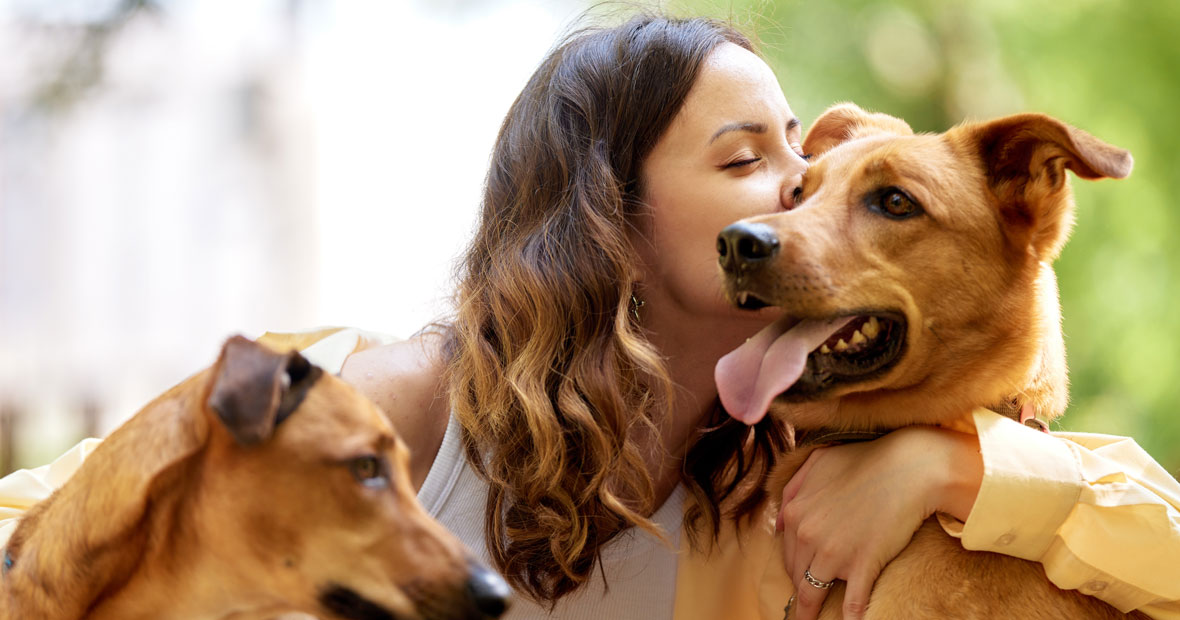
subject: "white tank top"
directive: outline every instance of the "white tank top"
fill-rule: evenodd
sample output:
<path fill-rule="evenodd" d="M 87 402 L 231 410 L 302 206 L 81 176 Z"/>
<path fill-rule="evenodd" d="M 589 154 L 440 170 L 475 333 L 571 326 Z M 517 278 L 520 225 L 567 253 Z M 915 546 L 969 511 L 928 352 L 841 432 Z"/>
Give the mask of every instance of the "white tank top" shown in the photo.
<path fill-rule="evenodd" d="M 651 518 L 667 535 L 671 548 L 652 535 L 638 528 L 632 528 L 620 534 L 604 547 L 602 554 L 603 570 L 596 566 L 588 583 L 560 600 L 552 612 L 522 596 L 515 597 L 504 620 L 560 619 L 565 620 L 671 620 L 675 595 L 677 557 L 685 490 L 680 484 Z M 488 486 L 471 468 L 463 454 L 460 427 L 455 417 L 451 416 L 439 451 L 418 496 L 427 511 L 460 539 L 488 566 L 492 566 L 486 544 L 484 517 Z"/>

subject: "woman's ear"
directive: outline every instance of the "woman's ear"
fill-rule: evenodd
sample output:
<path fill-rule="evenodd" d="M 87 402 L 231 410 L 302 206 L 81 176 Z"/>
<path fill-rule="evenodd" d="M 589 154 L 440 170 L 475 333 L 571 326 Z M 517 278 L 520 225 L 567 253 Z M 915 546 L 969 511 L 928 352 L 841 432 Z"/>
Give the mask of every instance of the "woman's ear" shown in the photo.
<path fill-rule="evenodd" d="M 890 133 L 900 135 L 913 135 L 912 129 L 902 120 L 885 114 L 868 112 L 852 103 L 838 103 L 829 108 L 819 117 L 808 131 L 802 146 L 804 153 L 817 157 L 838 145 L 849 140 L 867 135 L 882 133 Z"/>

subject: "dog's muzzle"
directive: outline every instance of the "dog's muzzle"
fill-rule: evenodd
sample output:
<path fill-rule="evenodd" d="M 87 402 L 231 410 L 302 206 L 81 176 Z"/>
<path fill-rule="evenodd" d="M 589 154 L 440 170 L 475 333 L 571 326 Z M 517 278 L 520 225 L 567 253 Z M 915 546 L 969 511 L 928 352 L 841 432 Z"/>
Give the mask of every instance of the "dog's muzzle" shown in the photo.
<path fill-rule="evenodd" d="M 725 227 L 718 236 L 717 245 L 720 266 L 726 273 L 737 274 L 761 267 L 778 253 L 780 243 L 773 228 L 763 224 L 738 222 Z"/>
<path fill-rule="evenodd" d="M 723 229 L 717 240 L 719 263 L 733 291 L 732 300 L 738 307 L 747 310 L 756 310 L 772 305 L 765 300 L 745 289 L 752 279 L 767 266 L 778 253 L 780 248 L 780 242 L 774 229 L 764 224 L 744 222 L 738 222 Z"/>

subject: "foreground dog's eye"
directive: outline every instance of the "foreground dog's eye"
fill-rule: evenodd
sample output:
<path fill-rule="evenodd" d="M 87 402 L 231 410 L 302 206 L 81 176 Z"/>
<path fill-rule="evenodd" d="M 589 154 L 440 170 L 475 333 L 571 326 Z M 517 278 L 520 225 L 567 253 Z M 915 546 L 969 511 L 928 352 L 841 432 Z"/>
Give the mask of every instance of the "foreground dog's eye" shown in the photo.
<path fill-rule="evenodd" d="M 870 208 L 890 217 L 899 219 L 911 217 L 919 214 L 923 211 L 920 206 L 901 190 L 897 188 L 887 188 L 879 193 L 876 200 L 871 201 Z"/>
<path fill-rule="evenodd" d="M 371 455 L 354 458 L 350 463 L 350 469 L 354 477 L 362 484 L 367 487 L 380 488 L 388 485 L 388 479 L 384 462 L 380 457 Z"/>

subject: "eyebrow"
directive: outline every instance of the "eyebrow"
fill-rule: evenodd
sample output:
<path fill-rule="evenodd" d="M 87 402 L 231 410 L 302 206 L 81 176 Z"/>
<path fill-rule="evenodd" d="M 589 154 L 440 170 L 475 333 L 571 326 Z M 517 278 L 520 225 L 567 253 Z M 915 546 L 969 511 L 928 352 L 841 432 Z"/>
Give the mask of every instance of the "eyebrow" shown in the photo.
<path fill-rule="evenodd" d="M 710 144 L 723 135 L 730 132 L 739 131 L 745 131 L 758 134 L 766 133 L 768 127 L 764 124 L 746 121 L 741 121 L 727 124 L 723 126 L 713 134 L 709 141 Z M 786 123 L 786 130 L 789 131 L 800 126 L 800 122 L 798 118 L 793 117 Z"/>

